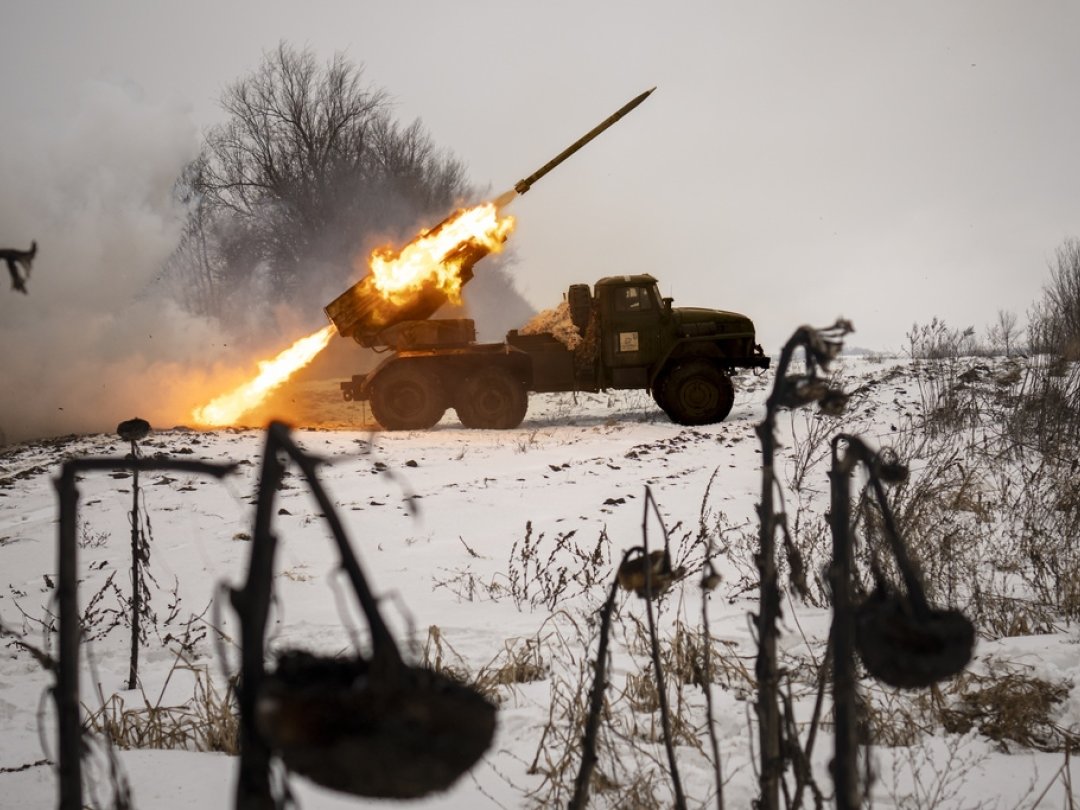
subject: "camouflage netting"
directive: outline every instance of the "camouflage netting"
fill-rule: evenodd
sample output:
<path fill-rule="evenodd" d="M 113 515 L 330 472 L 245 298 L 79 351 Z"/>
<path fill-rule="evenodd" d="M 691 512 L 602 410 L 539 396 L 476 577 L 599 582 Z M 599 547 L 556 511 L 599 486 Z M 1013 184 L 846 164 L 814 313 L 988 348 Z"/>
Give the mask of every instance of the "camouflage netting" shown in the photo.
<path fill-rule="evenodd" d="M 564 300 L 556 308 L 541 311 L 519 330 L 519 334 L 526 335 L 550 333 L 571 351 L 577 348 L 582 341 L 581 335 L 572 322 L 568 303 Z"/>

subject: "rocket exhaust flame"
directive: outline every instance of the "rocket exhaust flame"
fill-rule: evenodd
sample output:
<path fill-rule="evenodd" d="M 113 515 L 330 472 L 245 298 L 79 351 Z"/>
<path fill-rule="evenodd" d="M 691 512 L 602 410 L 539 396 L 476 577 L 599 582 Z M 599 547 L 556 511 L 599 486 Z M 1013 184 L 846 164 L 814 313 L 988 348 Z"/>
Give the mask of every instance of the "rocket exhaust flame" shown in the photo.
<path fill-rule="evenodd" d="M 327 305 L 324 310 L 341 336 L 353 338 L 364 346 L 376 346 L 379 333 L 387 327 L 403 321 L 428 319 L 447 302 L 460 303 L 460 289 L 472 278 L 474 265 L 488 254 L 499 251 L 514 227 L 514 217 L 500 215 L 498 202 L 488 202 L 472 208 L 457 211 L 430 229 L 423 231 L 402 249 L 382 248 L 374 251 L 370 259 L 371 272 Z"/>
<path fill-rule="evenodd" d="M 498 251 L 513 228 L 513 217 L 499 217 L 497 207 L 491 202 L 457 212 L 434 229 L 422 232 L 398 252 L 386 246 L 373 252 L 369 262 L 371 273 L 365 280 L 388 309 L 397 310 L 407 305 L 427 288 L 435 288 L 456 304 L 460 299 L 463 266 L 478 251 L 485 254 Z M 326 347 L 337 330 L 333 324 L 297 341 L 271 360 L 259 361 L 259 372 L 256 377 L 193 411 L 192 418 L 196 424 L 208 427 L 221 427 L 234 424 L 245 414 L 264 402 L 269 395 L 293 374 L 308 364 Z"/>
<path fill-rule="evenodd" d="M 460 291 L 464 280 L 461 271 L 465 258 L 462 248 L 468 246 L 488 252 L 498 252 L 515 225 L 513 217 L 500 217 L 496 203 L 486 203 L 479 206 L 457 212 L 431 231 L 424 231 L 399 251 L 384 247 L 373 252 L 370 261 L 374 287 L 385 300 L 397 306 L 404 305 L 426 285 L 430 284 L 446 294 L 451 302 L 460 304 Z"/>
<path fill-rule="evenodd" d="M 258 362 L 259 372 L 257 376 L 231 391 L 217 397 L 204 406 L 194 409 L 192 419 L 199 425 L 209 427 L 221 427 L 234 424 L 242 416 L 263 402 L 270 393 L 288 380 L 291 375 L 308 364 L 314 357 L 326 347 L 336 331 L 332 324 L 300 339 L 272 359 Z"/>
<path fill-rule="evenodd" d="M 502 209 L 508 205 L 518 196 L 518 192 L 514 189 L 510 189 L 499 196 L 492 203 L 496 209 Z"/>

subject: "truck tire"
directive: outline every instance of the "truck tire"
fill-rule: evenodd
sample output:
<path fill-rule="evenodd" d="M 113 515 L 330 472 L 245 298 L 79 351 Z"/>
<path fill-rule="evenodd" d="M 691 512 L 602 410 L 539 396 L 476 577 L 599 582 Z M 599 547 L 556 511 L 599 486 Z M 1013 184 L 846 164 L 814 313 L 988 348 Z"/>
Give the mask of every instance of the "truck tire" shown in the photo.
<path fill-rule="evenodd" d="M 370 393 L 370 402 L 372 413 L 381 426 L 389 430 L 416 430 L 427 429 L 435 425 L 443 416 L 447 407 L 446 397 L 438 377 L 417 364 L 408 362 L 398 362 L 379 373 L 372 381 Z"/>
<path fill-rule="evenodd" d="M 682 362 L 665 375 L 661 388 L 654 391 L 654 397 L 671 419 L 678 424 L 689 425 L 709 424 L 723 421 L 731 411 L 734 400 L 734 388 L 729 376 L 715 365 L 705 360 L 697 359 Z"/>
<path fill-rule="evenodd" d="M 575 284 L 568 287 L 567 300 L 571 321 L 583 337 L 590 319 L 592 307 L 592 298 L 590 289 L 587 284 Z"/>
<path fill-rule="evenodd" d="M 479 429 L 511 429 L 520 425 L 526 413 L 528 405 L 527 393 L 523 384 L 507 369 L 499 367 L 487 367 L 479 370 L 468 376 L 458 387 L 454 395 L 454 408 L 463 427 Z"/>

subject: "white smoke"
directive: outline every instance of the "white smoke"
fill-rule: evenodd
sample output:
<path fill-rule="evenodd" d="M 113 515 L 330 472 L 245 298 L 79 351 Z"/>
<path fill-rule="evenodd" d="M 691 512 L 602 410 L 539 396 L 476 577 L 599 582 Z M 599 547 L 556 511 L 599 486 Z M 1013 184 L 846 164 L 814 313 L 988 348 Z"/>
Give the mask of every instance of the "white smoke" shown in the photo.
<path fill-rule="evenodd" d="M 78 109 L 49 128 L 7 128 L 0 153 L 0 245 L 25 250 L 34 238 L 39 246 L 26 296 L 9 289 L 0 289 L 0 430 L 8 441 L 73 432 L 113 430 L 118 422 L 139 415 L 160 428 L 184 421 L 203 380 L 189 369 L 204 367 L 213 347 L 226 342 L 211 323 L 191 317 L 170 301 L 148 294 L 149 286 L 176 245 L 185 212 L 173 201 L 172 186 L 182 166 L 196 154 L 199 134 L 184 108 L 146 102 L 129 88 L 95 81 L 87 84 Z"/>
<path fill-rule="evenodd" d="M 49 126 L 14 126 L 0 130 L 0 247 L 25 249 L 36 239 L 39 247 L 25 297 L 0 278 L 0 444 L 70 433 L 111 432 L 120 421 L 138 416 L 160 429 L 190 422 L 192 409 L 251 376 L 258 356 L 272 356 L 294 339 L 322 325 L 322 314 L 249 302 L 226 327 L 184 311 L 173 298 L 175 279 L 157 284 L 165 261 L 175 251 L 186 213 L 173 194 L 175 179 L 200 148 L 200 136 L 185 107 L 143 99 L 133 87 L 89 81 L 80 94 L 80 106 Z M 500 262 L 489 258 L 466 293 L 469 308 L 484 339 L 495 340 L 533 314 Z M 365 358 L 340 351 L 343 367 L 362 366 Z"/>

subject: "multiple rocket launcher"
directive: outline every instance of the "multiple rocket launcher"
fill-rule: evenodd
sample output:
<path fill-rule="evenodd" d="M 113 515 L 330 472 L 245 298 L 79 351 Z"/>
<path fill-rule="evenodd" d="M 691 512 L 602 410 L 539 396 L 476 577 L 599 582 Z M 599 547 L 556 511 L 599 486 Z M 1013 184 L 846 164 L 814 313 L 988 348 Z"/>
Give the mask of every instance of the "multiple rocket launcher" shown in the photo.
<path fill-rule="evenodd" d="M 325 307 L 325 312 L 342 337 L 351 337 L 364 346 L 379 345 L 379 332 L 401 322 L 426 320 L 448 301 L 448 295 L 432 283 L 424 283 L 408 302 L 402 305 L 391 303 L 377 290 L 373 275 L 368 274 Z M 496 207 L 506 206 L 515 196 L 525 193 L 539 180 L 639 105 L 654 91 L 654 87 L 630 101 L 533 173 L 517 182 L 512 190 L 500 195 L 495 201 Z M 442 259 L 443 264 L 457 265 L 462 287 L 473 277 L 473 266 L 490 252 L 490 248 L 477 242 L 467 241 L 458 245 Z M 455 213 L 420 236 L 427 237 L 436 234 L 459 214 Z"/>

